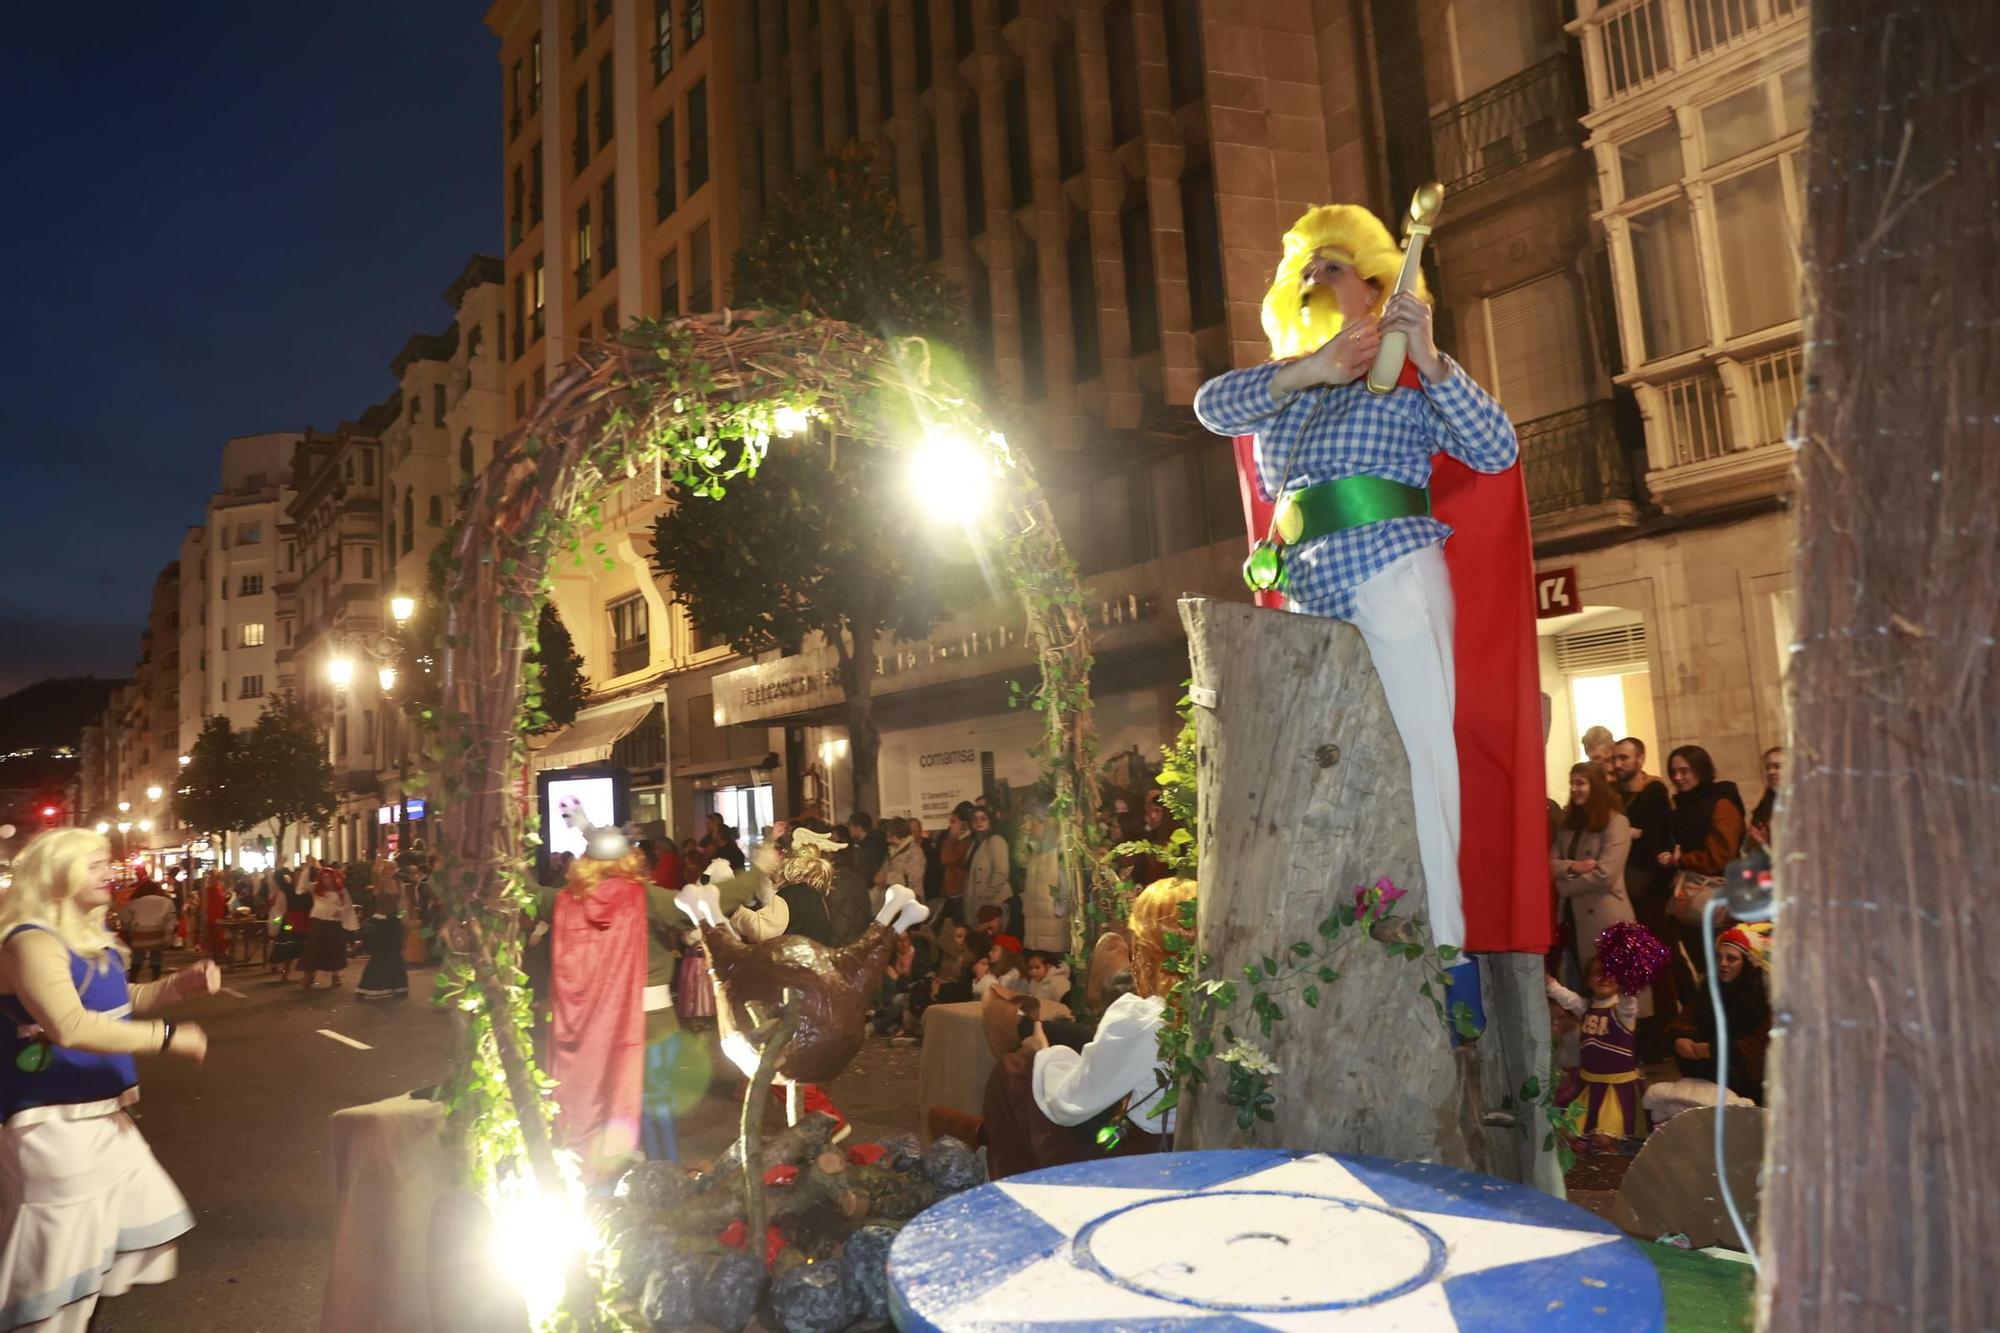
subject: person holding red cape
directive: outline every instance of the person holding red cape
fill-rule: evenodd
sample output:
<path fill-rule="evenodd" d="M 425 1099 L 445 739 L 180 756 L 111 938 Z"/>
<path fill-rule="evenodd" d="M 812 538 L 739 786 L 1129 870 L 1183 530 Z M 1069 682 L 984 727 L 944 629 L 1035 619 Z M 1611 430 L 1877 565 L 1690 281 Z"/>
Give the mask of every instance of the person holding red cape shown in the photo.
<path fill-rule="evenodd" d="M 1311 209 L 1290 231 L 1262 313 L 1274 360 L 1222 374 L 1201 387 L 1194 408 L 1207 429 L 1236 438 L 1252 540 L 1271 534 L 1253 556 L 1268 571 L 1282 567 L 1284 605 L 1294 611 L 1349 620 L 1367 641 L 1409 759 L 1433 941 L 1462 950 L 1543 952 L 1549 933 L 1538 667 L 1531 600 L 1532 553 L 1516 435 L 1500 406 L 1436 345 L 1424 286 L 1392 296 L 1404 256 L 1379 218 L 1355 204 Z M 1363 382 L 1386 333 L 1404 334 L 1409 354 L 1396 387 L 1377 395 Z"/>

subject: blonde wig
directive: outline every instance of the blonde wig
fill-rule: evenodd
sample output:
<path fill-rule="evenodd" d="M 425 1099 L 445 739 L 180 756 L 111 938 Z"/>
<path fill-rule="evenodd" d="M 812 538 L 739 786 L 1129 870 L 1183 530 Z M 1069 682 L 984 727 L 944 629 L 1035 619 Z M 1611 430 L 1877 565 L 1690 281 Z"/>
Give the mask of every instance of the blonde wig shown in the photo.
<path fill-rule="evenodd" d="M 1342 316 L 1331 292 L 1301 290 L 1307 264 L 1321 254 L 1347 265 L 1378 288 L 1378 308 L 1396 282 L 1404 256 L 1387 227 L 1370 210 L 1355 204 L 1317 206 L 1303 215 L 1285 235 L 1280 263 L 1262 305 L 1262 322 L 1276 360 L 1297 357 L 1316 351 L 1341 330 Z M 1430 299 L 1420 273 L 1414 290 L 1421 299 Z"/>
<path fill-rule="evenodd" d="M 118 941 L 105 927 L 105 907 L 82 909 L 75 902 L 76 895 L 92 887 L 89 861 L 101 854 L 108 854 L 110 844 L 105 836 L 87 829 L 67 828 L 42 832 L 31 841 L 14 863 L 12 887 L 0 896 L 0 939 L 21 924 L 46 926 L 73 952 L 98 964 L 118 949 Z"/>
<path fill-rule="evenodd" d="M 1197 896 L 1196 880 L 1176 877 L 1156 881 L 1147 887 L 1134 899 L 1128 917 L 1131 951 L 1131 971 L 1136 992 L 1144 998 L 1163 994 L 1169 985 L 1163 971 L 1166 957 L 1165 940 L 1170 935 L 1178 935 L 1192 944 L 1192 936 L 1179 923 L 1179 907 Z"/>

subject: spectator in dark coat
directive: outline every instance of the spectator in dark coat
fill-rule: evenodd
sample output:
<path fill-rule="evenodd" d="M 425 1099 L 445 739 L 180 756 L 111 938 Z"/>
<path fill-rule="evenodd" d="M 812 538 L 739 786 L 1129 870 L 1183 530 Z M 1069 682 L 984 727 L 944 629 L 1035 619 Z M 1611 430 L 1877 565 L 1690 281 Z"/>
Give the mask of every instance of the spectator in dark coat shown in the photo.
<path fill-rule="evenodd" d="M 833 880 L 828 899 L 828 905 L 835 946 L 856 941 L 866 929 L 874 914 L 870 893 L 870 877 L 862 875 L 859 863 L 860 849 L 855 843 L 849 842 L 832 854 Z M 833 836 L 838 840 L 842 831 L 836 830 Z"/>
<path fill-rule="evenodd" d="M 888 852 L 887 831 L 867 812 L 857 811 L 850 815 L 847 827 L 850 842 L 854 849 L 856 866 L 866 883 L 872 884 Z"/>
<path fill-rule="evenodd" d="M 832 898 L 837 870 L 832 856 L 844 849 L 828 824 L 818 819 L 805 819 L 795 822 L 778 842 L 785 858 L 776 875 L 780 896 L 790 913 L 786 934 L 806 937 L 831 948 L 846 942 L 837 934 Z M 862 902 L 866 907 L 866 891 L 863 885 Z"/>

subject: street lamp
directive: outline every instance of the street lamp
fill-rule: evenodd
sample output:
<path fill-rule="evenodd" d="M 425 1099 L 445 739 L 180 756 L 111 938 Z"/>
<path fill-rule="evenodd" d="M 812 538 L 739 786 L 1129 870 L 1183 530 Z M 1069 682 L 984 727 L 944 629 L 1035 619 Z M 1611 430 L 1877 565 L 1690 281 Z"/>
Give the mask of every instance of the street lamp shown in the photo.
<path fill-rule="evenodd" d="M 161 799 L 164 793 L 163 789 L 159 784 L 149 785 L 146 791 L 146 795 L 149 800 L 157 802 Z"/>
<path fill-rule="evenodd" d="M 378 667 L 377 675 L 380 691 L 385 694 L 389 693 L 393 690 L 397 677 L 397 669 L 389 664 Z"/>
<path fill-rule="evenodd" d="M 958 429 L 933 424 L 911 454 L 908 477 L 913 496 L 936 516 L 948 514 L 962 524 L 971 525 L 981 518 L 992 501 L 993 460 Z M 1004 437 L 993 436 L 995 443 L 1004 444 Z"/>
<path fill-rule="evenodd" d="M 118 810 L 122 813 L 127 813 L 131 810 L 131 805 L 129 801 L 122 800 L 118 802 Z"/>
<path fill-rule="evenodd" d="M 138 821 L 138 827 L 141 832 L 150 833 L 153 828 L 153 821 L 149 818 Z"/>
<path fill-rule="evenodd" d="M 132 826 L 129 821 L 121 821 L 115 826 L 121 835 L 129 832 Z"/>
<path fill-rule="evenodd" d="M 809 423 L 809 416 L 806 410 L 792 405 L 786 405 L 778 408 L 773 415 L 773 425 L 779 435 L 785 438 L 792 438 L 805 431 Z"/>
<path fill-rule="evenodd" d="M 178 765 L 183 768 L 187 767 L 191 763 L 191 758 L 188 754 L 183 754 L 178 757 Z"/>
<path fill-rule="evenodd" d="M 329 681 L 336 689 L 345 690 L 352 682 L 354 667 L 353 659 L 343 656 L 334 656 L 327 661 L 326 674 Z"/>
<path fill-rule="evenodd" d="M 110 831 L 111 825 L 105 821 L 99 821 L 94 826 L 95 832 L 101 835 L 106 834 Z"/>
<path fill-rule="evenodd" d="M 415 599 L 407 594 L 397 594 L 390 599 L 390 609 L 393 620 L 399 625 L 407 622 L 414 615 Z"/>

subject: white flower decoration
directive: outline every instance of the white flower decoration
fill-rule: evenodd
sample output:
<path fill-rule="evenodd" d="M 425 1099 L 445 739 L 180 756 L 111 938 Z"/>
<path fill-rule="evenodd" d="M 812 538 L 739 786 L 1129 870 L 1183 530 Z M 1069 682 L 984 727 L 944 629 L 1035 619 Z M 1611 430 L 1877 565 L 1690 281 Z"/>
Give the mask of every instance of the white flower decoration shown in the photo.
<path fill-rule="evenodd" d="M 1252 1043 L 1239 1039 L 1217 1057 L 1221 1062 L 1236 1064 L 1247 1072 L 1272 1077 L 1279 1075 L 1279 1068 L 1266 1052 Z"/>

